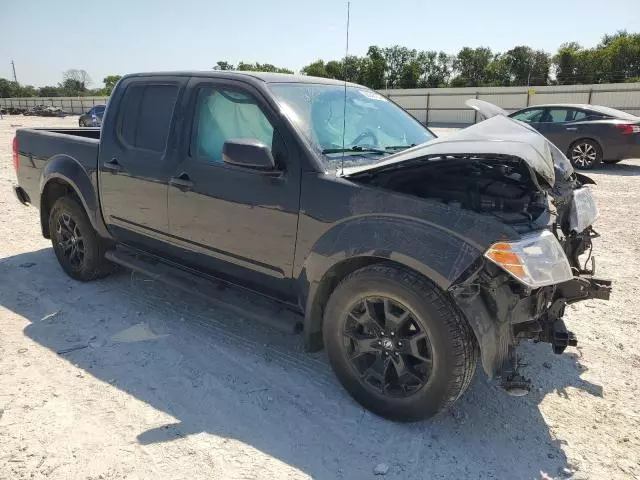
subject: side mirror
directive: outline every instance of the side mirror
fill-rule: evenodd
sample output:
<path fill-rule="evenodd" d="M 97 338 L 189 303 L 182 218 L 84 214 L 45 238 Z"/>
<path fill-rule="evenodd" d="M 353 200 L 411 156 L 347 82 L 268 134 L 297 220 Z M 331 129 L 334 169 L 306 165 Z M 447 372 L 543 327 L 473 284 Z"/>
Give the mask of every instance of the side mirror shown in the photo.
<path fill-rule="evenodd" d="M 223 161 L 228 164 L 249 169 L 264 171 L 271 171 L 275 170 L 275 163 L 270 149 L 263 143 L 255 139 L 235 139 L 226 141 L 223 146 L 222 153 Z"/>

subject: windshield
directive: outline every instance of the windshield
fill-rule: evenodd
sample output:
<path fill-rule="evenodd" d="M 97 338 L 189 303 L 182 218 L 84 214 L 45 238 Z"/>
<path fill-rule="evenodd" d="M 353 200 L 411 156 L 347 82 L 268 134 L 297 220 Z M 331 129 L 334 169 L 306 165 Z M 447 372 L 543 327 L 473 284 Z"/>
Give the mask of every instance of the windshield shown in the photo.
<path fill-rule="evenodd" d="M 339 171 L 343 152 L 345 167 L 363 166 L 375 163 L 387 156 L 406 148 L 426 142 L 435 137 L 415 119 L 384 97 L 367 88 L 350 86 L 346 87 L 346 105 L 344 85 L 334 85 L 298 83 L 277 83 L 268 85 L 279 102 L 283 112 L 304 136 L 311 146 L 320 154 L 327 171 Z M 344 153 L 343 151 L 343 129 L 344 130 Z"/>

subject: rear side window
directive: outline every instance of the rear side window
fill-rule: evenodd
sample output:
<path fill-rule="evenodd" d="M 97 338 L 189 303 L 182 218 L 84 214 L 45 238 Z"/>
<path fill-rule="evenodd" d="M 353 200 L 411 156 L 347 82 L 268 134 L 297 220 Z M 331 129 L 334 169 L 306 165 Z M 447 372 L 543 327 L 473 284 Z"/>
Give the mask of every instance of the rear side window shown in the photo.
<path fill-rule="evenodd" d="M 570 109 L 568 112 L 567 117 L 567 121 L 580 121 L 585 120 L 587 117 L 587 113 L 581 110 Z"/>
<path fill-rule="evenodd" d="M 158 152 L 163 152 L 165 148 L 173 114 L 174 108 L 178 93 L 178 85 L 134 85 L 128 87 L 123 100 L 123 104 L 120 110 L 120 134 L 122 139 L 132 147 Z"/>

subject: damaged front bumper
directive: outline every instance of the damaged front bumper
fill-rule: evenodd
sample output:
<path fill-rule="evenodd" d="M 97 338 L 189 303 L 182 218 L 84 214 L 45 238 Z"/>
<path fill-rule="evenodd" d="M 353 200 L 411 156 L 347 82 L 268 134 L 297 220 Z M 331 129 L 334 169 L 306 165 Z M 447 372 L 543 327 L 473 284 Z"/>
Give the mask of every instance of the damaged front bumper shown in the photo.
<path fill-rule="evenodd" d="M 490 378 L 499 377 L 507 391 L 521 392 L 528 389 L 528 382 L 518 374 L 517 344 L 522 338 L 551 343 L 554 353 L 561 353 L 569 346 L 578 345 L 575 335 L 566 329 L 563 318 L 566 306 L 576 302 L 591 299 L 608 300 L 611 292 L 611 281 L 580 274 L 565 282 L 532 290 L 520 284 L 488 262 L 483 261 L 470 275 L 450 288 L 449 292 L 475 332 L 480 347 L 483 367 Z"/>

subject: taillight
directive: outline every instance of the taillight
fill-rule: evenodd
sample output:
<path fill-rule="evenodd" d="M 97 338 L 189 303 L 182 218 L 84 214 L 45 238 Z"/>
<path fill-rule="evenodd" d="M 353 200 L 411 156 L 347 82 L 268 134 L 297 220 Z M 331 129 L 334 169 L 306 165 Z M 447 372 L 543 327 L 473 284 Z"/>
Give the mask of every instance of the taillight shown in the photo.
<path fill-rule="evenodd" d="M 12 151 L 13 165 L 16 172 L 18 171 L 19 163 L 18 142 L 17 136 L 15 136 L 13 140 L 12 147 Z"/>
<path fill-rule="evenodd" d="M 630 135 L 636 133 L 640 133 L 640 125 L 636 124 L 616 124 L 616 127 L 622 131 L 622 134 L 626 135 Z"/>

